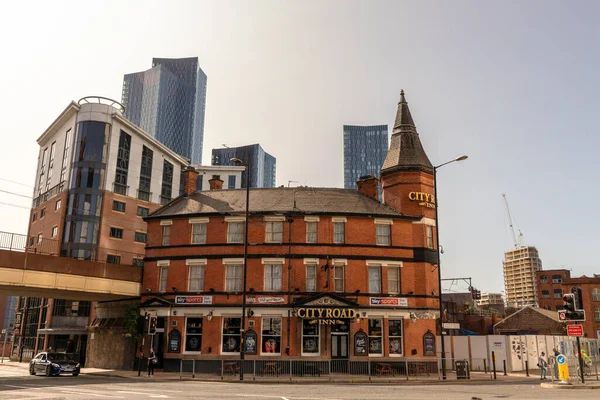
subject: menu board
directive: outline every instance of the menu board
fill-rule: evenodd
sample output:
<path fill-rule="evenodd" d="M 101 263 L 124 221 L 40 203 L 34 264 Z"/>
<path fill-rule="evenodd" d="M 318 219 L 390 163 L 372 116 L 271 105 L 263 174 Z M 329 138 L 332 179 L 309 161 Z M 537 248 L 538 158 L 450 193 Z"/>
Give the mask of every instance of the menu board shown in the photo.
<path fill-rule="evenodd" d="M 355 334 L 354 339 L 354 344 L 355 350 L 354 352 L 355 356 L 363 356 L 368 354 L 367 347 L 367 336 L 365 332 L 361 330 Z"/>
<path fill-rule="evenodd" d="M 170 352 L 174 352 L 178 353 L 180 352 L 181 342 L 181 333 L 179 330 L 175 329 L 169 333 L 169 344 L 168 351 Z"/>
<path fill-rule="evenodd" d="M 434 334 L 430 331 L 429 331 L 423 335 L 423 352 L 424 356 L 435 356 L 435 338 Z"/>
<path fill-rule="evenodd" d="M 256 355 L 257 353 L 257 334 L 254 330 L 250 330 L 245 333 L 245 348 L 244 352 L 247 354 L 252 355 Z"/>

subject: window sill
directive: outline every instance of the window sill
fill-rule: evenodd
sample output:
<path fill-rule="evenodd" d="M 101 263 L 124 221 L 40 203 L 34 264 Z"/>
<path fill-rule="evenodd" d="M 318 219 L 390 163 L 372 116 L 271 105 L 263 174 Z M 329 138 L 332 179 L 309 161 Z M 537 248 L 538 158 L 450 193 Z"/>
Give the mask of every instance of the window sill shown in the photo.
<path fill-rule="evenodd" d="M 382 354 L 368 354 L 368 357 L 377 358 L 382 358 L 385 356 Z"/>
<path fill-rule="evenodd" d="M 319 357 L 320 355 L 320 353 L 301 353 L 301 356 L 304 357 Z"/>
<path fill-rule="evenodd" d="M 281 356 L 281 353 L 262 353 L 259 355 L 267 357 L 277 356 Z"/>

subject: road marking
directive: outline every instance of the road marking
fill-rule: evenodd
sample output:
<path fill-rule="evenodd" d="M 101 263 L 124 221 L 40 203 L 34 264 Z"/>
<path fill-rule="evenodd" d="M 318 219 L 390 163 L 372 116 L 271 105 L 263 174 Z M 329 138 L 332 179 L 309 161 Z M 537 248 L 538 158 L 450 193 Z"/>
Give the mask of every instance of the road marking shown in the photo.
<path fill-rule="evenodd" d="M 3 386 L 15 388 L 24 389 L 32 389 L 39 390 L 42 388 L 38 387 L 20 386 L 14 385 L 10 385 L 4 384 Z"/>
<path fill-rule="evenodd" d="M 147 395 L 152 398 L 169 398 L 169 396 L 165 395 L 160 395 L 149 393 L 142 392 L 124 391 L 117 391 L 117 393 L 130 394 Z"/>
<path fill-rule="evenodd" d="M 146 389 L 135 387 L 134 390 L 141 391 L 156 392 L 156 389 Z M 159 390 L 162 392 L 169 393 L 182 393 L 182 391 L 176 390 L 161 390 L 163 389 Z M 132 385 L 128 385 L 126 386 L 130 386 Z"/>
<path fill-rule="evenodd" d="M 67 391 L 61 390 L 62 393 L 75 394 L 79 394 L 83 395 L 99 397 L 114 398 L 119 398 L 123 399 L 125 397 L 118 396 L 114 396 L 98 394 L 91 393 L 87 392 Z"/>
<path fill-rule="evenodd" d="M 292 397 L 288 398 L 281 396 L 270 395 L 256 394 L 234 394 L 237 396 L 246 397 L 250 397 L 271 398 L 275 398 L 285 400 L 336 400 L 340 400 L 342 399 L 322 398 L 300 397 Z"/>

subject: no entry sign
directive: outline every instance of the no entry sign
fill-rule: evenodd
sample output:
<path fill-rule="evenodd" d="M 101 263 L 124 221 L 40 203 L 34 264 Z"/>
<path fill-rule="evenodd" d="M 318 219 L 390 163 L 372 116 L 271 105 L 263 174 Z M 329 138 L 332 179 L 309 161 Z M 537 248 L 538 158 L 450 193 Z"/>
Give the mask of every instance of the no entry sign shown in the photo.
<path fill-rule="evenodd" d="M 568 324 L 567 329 L 568 336 L 572 336 L 576 337 L 577 336 L 582 337 L 583 335 L 583 326 L 581 325 L 569 325 Z"/>

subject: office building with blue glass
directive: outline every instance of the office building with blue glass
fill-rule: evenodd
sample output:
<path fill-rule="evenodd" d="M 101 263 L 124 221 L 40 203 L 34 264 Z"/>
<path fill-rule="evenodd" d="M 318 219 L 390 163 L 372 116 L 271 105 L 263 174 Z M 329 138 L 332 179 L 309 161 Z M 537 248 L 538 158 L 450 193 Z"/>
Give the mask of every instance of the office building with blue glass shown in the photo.
<path fill-rule="evenodd" d="M 248 164 L 250 172 L 249 179 L 250 187 L 259 188 L 270 188 L 275 187 L 276 181 L 276 158 L 265 152 L 259 144 L 230 148 L 221 148 L 212 150 L 212 165 L 224 165 L 231 166 L 236 164 L 230 161 L 233 158 L 237 158 Z M 245 171 L 242 174 L 242 187 L 245 187 Z"/>
<path fill-rule="evenodd" d="M 207 76 L 198 65 L 198 57 L 177 59 L 153 58 L 152 68 L 146 71 L 128 74 L 124 76 L 122 96 L 122 102 L 125 107 L 125 117 L 132 122 L 140 127 L 176 153 L 190 159 L 194 164 L 201 164 L 202 158 L 206 94 Z"/>
<path fill-rule="evenodd" d="M 370 175 L 378 176 L 388 151 L 388 129 L 387 125 L 364 126 L 343 125 L 344 145 L 344 188 L 351 189 L 357 189 L 357 182 L 361 176 Z"/>

